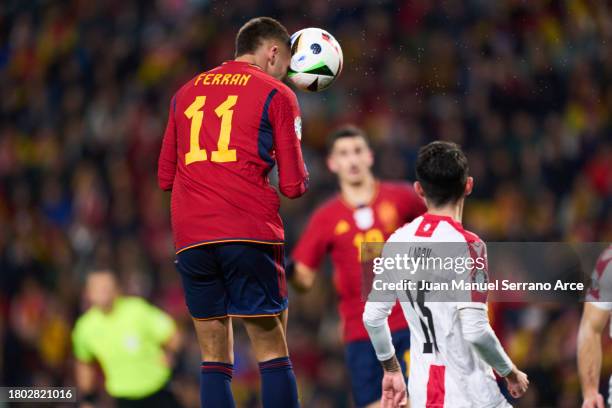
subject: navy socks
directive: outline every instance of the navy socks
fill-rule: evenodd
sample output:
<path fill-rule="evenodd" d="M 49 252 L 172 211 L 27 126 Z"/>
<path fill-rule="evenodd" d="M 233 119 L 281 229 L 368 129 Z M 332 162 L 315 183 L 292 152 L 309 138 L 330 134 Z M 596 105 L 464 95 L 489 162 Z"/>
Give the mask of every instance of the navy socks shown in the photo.
<path fill-rule="evenodd" d="M 201 366 L 200 387 L 200 393 L 201 407 L 206 408 L 234 408 L 235 406 L 231 389 L 231 383 L 233 372 L 233 364 L 217 362 L 202 362 Z"/>
<path fill-rule="evenodd" d="M 289 357 L 282 357 L 259 363 L 259 367 L 261 376 L 261 389 L 263 408 L 299 408 L 297 388 L 296 380 Z"/>

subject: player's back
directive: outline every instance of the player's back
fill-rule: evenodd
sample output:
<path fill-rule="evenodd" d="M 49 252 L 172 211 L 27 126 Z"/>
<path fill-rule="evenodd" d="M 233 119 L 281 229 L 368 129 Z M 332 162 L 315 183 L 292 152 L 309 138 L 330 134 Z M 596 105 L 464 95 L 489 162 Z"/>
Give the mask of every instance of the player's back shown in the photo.
<path fill-rule="evenodd" d="M 303 164 L 299 143 L 301 121 L 295 95 L 286 85 L 263 72 L 259 67 L 245 62 L 229 61 L 212 70 L 200 74 L 182 86 L 172 99 L 168 125 L 160 158 L 160 185 L 169 184 L 172 191 L 171 213 L 177 251 L 203 243 L 229 241 L 282 242 L 284 238 L 282 222 L 278 214 L 279 198 L 274 188 L 269 185 L 268 174 L 278 160 L 282 193 L 295 197 L 304 193 L 307 175 Z M 171 174 L 173 165 L 162 159 L 176 155 L 175 173 Z M 173 131 L 177 146 L 166 148 L 167 138 L 171 140 Z M 279 162 L 282 155 L 285 163 Z"/>
<path fill-rule="evenodd" d="M 398 293 L 405 316 L 411 330 L 411 354 L 409 390 L 412 407 L 417 408 L 428 406 L 451 407 L 455 408 L 508 406 L 500 392 L 491 368 L 477 354 L 463 336 L 459 315 L 460 303 L 454 299 L 444 298 L 449 294 L 438 292 L 418 281 L 415 290 L 409 290 Z M 464 230 L 461 225 L 449 217 L 437 216 L 426 213 L 395 232 L 387 242 L 384 255 L 388 257 L 399 250 L 392 245 L 401 245 L 401 252 L 428 249 L 433 251 L 427 255 L 430 259 L 452 257 L 486 257 L 485 246 L 476 235 Z M 434 268 L 418 272 L 415 276 L 421 278 L 429 276 L 429 284 L 453 280 L 455 271 Z M 485 307 L 485 295 L 478 292 L 469 294 L 468 300 L 476 307 Z"/>

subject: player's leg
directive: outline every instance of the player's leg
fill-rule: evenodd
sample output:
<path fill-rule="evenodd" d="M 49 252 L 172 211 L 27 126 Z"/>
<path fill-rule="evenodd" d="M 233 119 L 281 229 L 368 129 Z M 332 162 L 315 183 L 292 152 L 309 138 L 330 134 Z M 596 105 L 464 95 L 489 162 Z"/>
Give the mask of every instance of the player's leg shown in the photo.
<path fill-rule="evenodd" d="M 208 245 L 190 249 L 182 252 L 177 255 L 176 265 L 182 279 L 187 306 L 192 316 L 201 353 L 200 398 L 202 407 L 219 408 L 234 407 L 234 402 L 231 390 L 231 383 L 233 371 L 233 338 L 231 320 L 227 313 L 227 297 L 225 285 L 221 270 L 217 261 L 214 245 Z"/>
<path fill-rule="evenodd" d="M 286 336 L 288 324 L 288 308 L 281 312 L 280 316 L 283 326 L 284 331 Z"/>
<path fill-rule="evenodd" d="M 202 357 L 200 383 L 201 394 L 200 398 L 202 407 L 233 407 L 234 403 L 231 391 L 231 384 L 233 373 L 233 340 L 232 319 L 228 317 L 208 320 L 198 320 L 194 319 L 194 323 Z"/>
<path fill-rule="evenodd" d="M 284 260 L 283 247 L 279 245 L 241 244 L 226 244 L 219 248 L 219 257 L 222 261 L 228 290 L 228 313 L 233 316 L 242 318 L 253 347 L 254 354 L 259 364 L 261 379 L 262 400 L 264 408 L 288 408 L 299 407 L 296 382 L 289 357 L 285 333 L 286 326 L 287 293 L 284 271 Z"/>
<path fill-rule="evenodd" d="M 201 352 L 202 361 L 227 363 L 228 364 L 233 364 L 233 338 L 232 321 L 231 317 L 226 316 L 221 318 L 209 319 L 204 320 L 193 318 L 197 337 Z"/>
<path fill-rule="evenodd" d="M 263 408 L 299 407 L 296 380 L 288 353 L 284 327 L 280 315 L 270 317 L 244 318 L 243 320 L 253 347 L 254 353 L 259 365 L 261 380 L 261 388 Z"/>
<path fill-rule="evenodd" d="M 382 385 L 383 371 L 370 341 L 365 339 L 350 342 L 346 345 L 345 352 L 345 359 L 350 378 L 352 395 L 357 408 L 376 408 L 380 406 L 380 400 L 382 393 Z"/>

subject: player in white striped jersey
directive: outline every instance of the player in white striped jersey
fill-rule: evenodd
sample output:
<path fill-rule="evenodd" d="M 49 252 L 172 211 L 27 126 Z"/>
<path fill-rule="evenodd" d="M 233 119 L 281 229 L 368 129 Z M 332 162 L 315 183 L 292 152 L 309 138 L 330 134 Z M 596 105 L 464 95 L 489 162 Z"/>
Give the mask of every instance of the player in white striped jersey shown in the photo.
<path fill-rule="evenodd" d="M 591 286 L 588 292 L 578 335 L 578 365 L 582 389 L 583 399 L 582 408 L 605 408 L 604 400 L 598 389 L 601 369 L 602 355 L 602 346 L 601 337 L 605 327 L 612 315 L 612 245 L 609 245 L 599 258 L 592 274 Z M 612 376 L 609 381 L 609 392 L 608 403 L 612 406 Z M 612 323 L 609 330 L 612 338 Z"/>
<path fill-rule="evenodd" d="M 503 349 L 488 322 L 486 292 L 467 292 L 469 299 L 455 298 L 432 302 L 423 290 L 404 290 L 396 292 L 411 330 L 411 351 L 409 385 L 410 408 L 436 407 L 441 408 L 489 408 L 510 406 L 499 390 L 492 368 L 507 381 L 508 389 L 513 397 L 522 397 L 528 386 L 527 376 L 517 369 Z M 408 249 L 428 245 L 436 251 L 444 251 L 444 243 L 454 243 L 453 257 L 486 258 L 486 246 L 476 235 L 464 229 L 461 224 L 464 199 L 472 190 L 473 180 L 468 174 L 467 158 L 455 143 L 433 142 L 421 149 L 417 160 L 415 190 L 426 201 L 428 212 L 397 230 L 384 245 L 383 258 L 392 256 L 394 244 Z M 395 301 L 379 301 L 372 290 L 362 318 L 384 370 L 382 406 L 397 407 L 405 406 L 406 391 L 398 367 L 386 319 Z M 486 260 L 482 268 L 471 270 L 468 278 L 474 282 L 486 277 Z M 437 269 L 430 275 L 436 279 L 445 274 L 448 280 L 453 280 L 455 271 Z M 455 248 L 461 248 L 458 254 Z"/>

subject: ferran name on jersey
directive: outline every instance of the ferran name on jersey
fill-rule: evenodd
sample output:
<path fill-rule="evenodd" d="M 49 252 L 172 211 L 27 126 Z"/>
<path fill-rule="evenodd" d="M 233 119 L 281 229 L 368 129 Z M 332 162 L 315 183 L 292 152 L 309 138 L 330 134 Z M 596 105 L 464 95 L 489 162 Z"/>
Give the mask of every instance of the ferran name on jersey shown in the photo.
<path fill-rule="evenodd" d="M 194 83 L 194 87 L 201 83 L 201 85 L 229 85 L 246 86 L 251 78 L 251 74 L 231 73 L 221 74 L 207 73 L 203 73 L 198 76 Z"/>
<path fill-rule="evenodd" d="M 367 206 L 363 206 L 355 210 L 353 214 L 354 219 L 357 226 L 360 230 L 366 230 L 372 227 L 374 223 L 374 213 L 371 207 Z"/>

